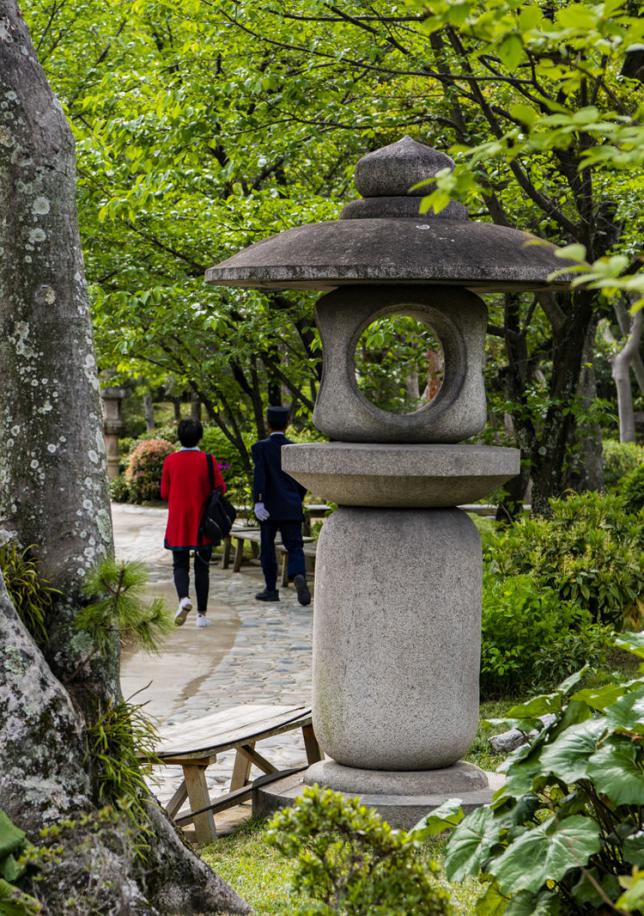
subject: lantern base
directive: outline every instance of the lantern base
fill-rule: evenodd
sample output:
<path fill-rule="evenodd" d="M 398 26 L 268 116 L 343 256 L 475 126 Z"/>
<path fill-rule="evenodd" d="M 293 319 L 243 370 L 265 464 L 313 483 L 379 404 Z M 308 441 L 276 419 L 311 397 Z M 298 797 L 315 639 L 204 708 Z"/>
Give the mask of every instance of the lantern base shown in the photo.
<path fill-rule="evenodd" d="M 329 759 L 310 766 L 307 770 L 257 788 L 253 795 L 253 816 L 265 817 L 282 808 L 292 805 L 307 786 L 315 783 L 342 792 L 347 798 L 360 797 L 363 803 L 375 809 L 392 827 L 409 830 L 426 815 L 449 799 L 458 798 L 466 814 L 490 801 L 495 791 L 503 785 L 503 775 L 483 771 L 472 765 L 460 761 L 450 767 L 439 770 L 410 772 L 365 770 L 344 767 Z M 346 785 L 352 785 L 355 791 L 347 791 Z"/>

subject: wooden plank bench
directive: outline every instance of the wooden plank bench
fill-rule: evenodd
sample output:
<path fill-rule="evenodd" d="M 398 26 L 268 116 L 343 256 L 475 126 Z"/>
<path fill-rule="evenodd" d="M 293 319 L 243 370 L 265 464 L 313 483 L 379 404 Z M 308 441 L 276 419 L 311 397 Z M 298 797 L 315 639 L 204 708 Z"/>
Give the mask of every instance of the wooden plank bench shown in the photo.
<path fill-rule="evenodd" d="M 280 778 L 290 771 L 280 771 L 255 749 L 256 742 L 295 729 L 301 729 L 308 763 L 314 763 L 321 759 L 321 753 L 313 732 L 310 706 L 282 706 L 253 704 L 240 706 L 210 714 L 198 719 L 159 729 L 160 740 L 152 757 L 140 756 L 158 764 L 159 758 L 164 765 L 181 765 L 183 772 L 183 780 L 166 806 L 167 814 L 180 825 L 194 823 L 197 844 L 207 844 L 217 837 L 214 815 L 251 797 L 253 786 L 250 780 L 251 765 L 256 765 L 267 777 L 260 777 L 264 781 Z M 205 774 L 207 767 L 215 762 L 218 754 L 235 748 L 236 752 L 229 792 L 212 803 L 210 799 Z M 190 813 L 176 817 L 187 798 L 190 805 Z"/>
<path fill-rule="evenodd" d="M 259 528 L 241 527 L 232 528 L 228 539 L 230 546 L 224 544 L 224 552 L 222 560 L 222 569 L 229 568 L 233 541 L 235 542 L 233 564 L 233 572 L 240 572 L 242 563 L 244 551 L 244 542 L 249 541 L 254 557 L 259 556 L 259 547 L 261 540 L 261 532 Z M 312 537 L 303 537 L 305 556 L 315 557 L 315 543 Z M 278 534 L 276 541 L 276 548 L 282 556 L 286 554 L 285 548 L 281 544 L 281 540 Z M 284 585 L 284 573 L 287 564 L 283 558 L 282 569 L 282 580 Z M 306 550 L 313 545 L 313 550 Z"/>
<path fill-rule="evenodd" d="M 310 539 L 304 538 L 304 545 L 303 550 L 306 561 L 312 561 L 307 563 L 307 571 L 311 573 L 315 572 L 315 566 L 317 546 L 317 541 Z M 276 548 L 280 557 L 280 581 L 282 587 L 287 587 L 289 582 L 288 575 L 288 552 L 282 544 L 278 544 Z"/>

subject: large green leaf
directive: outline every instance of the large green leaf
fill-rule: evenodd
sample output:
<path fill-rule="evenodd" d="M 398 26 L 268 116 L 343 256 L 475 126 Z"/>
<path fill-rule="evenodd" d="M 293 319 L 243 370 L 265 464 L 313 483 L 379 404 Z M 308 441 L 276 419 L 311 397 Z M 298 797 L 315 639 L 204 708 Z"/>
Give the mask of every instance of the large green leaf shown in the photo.
<path fill-rule="evenodd" d="M 540 775 L 542 771 L 539 757 L 536 754 L 534 757 L 511 764 L 507 769 L 507 773 L 505 782 L 495 795 L 495 799 L 518 798 L 532 791 L 534 779 Z"/>
<path fill-rule="evenodd" d="M 464 813 L 461 804 L 461 800 L 457 798 L 451 798 L 433 810 L 414 826 L 410 832 L 415 839 L 422 840 L 434 836 L 457 826 L 464 819 Z"/>
<path fill-rule="evenodd" d="M 644 733 L 644 683 L 632 690 L 606 709 L 606 715 L 609 723 L 614 729 L 632 732 Z"/>
<path fill-rule="evenodd" d="M 644 631 L 639 632 L 626 632 L 616 636 L 614 641 L 616 646 L 637 656 L 644 660 Z"/>
<path fill-rule="evenodd" d="M 487 885 L 486 893 L 476 901 L 476 912 L 477 916 L 503 916 L 506 912 L 509 900 L 505 895 L 501 894 L 495 881 Z"/>
<path fill-rule="evenodd" d="M 547 745 L 541 752 L 541 761 L 544 771 L 549 771 L 567 783 L 574 783 L 585 777 L 589 758 L 597 750 L 597 742 L 606 729 L 606 718 L 588 720 L 579 724 L 571 726 L 561 733 L 551 745 Z"/>
<path fill-rule="evenodd" d="M 614 704 L 624 693 L 624 685 L 621 683 L 611 683 L 598 688 L 594 687 L 581 690 L 572 695 L 572 701 L 579 701 L 587 704 L 595 710 L 603 712 L 607 706 Z"/>
<path fill-rule="evenodd" d="M 632 876 L 624 876 L 619 878 L 619 882 L 622 887 L 626 889 L 617 901 L 616 905 L 627 912 L 640 913 L 644 905 L 644 872 L 639 870 Z"/>
<path fill-rule="evenodd" d="M 590 857 L 600 849 L 601 843 L 599 826 L 587 817 L 572 816 L 559 822 L 553 818 L 526 832 L 513 842 L 503 854 L 488 864 L 488 870 L 496 877 L 502 891 L 512 895 L 524 890 L 535 893 L 541 890 L 547 881 L 560 881 L 568 870 L 585 865 Z"/>
<path fill-rule="evenodd" d="M 484 868 L 491 849 L 499 840 L 503 827 L 502 823 L 496 819 L 491 808 L 484 806 L 468 815 L 449 838 L 446 851 L 445 870 L 449 880 L 459 882 L 469 875 L 476 874 Z"/>
<path fill-rule="evenodd" d="M 6 814 L 0 809 L 0 859 L 9 854 L 18 850 L 22 845 L 25 839 L 25 833 L 13 824 Z"/>
<path fill-rule="evenodd" d="M 631 864 L 638 866 L 644 866 L 644 830 L 640 830 L 625 838 L 623 846 L 624 858 Z"/>
<path fill-rule="evenodd" d="M 613 739 L 593 754 L 588 763 L 587 774 L 599 792 L 605 795 L 617 805 L 629 804 L 642 805 L 644 798 L 644 755 L 641 748 L 625 739 Z"/>
<path fill-rule="evenodd" d="M 17 861 L 11 853 L 3 861 L 0 866 L 0 871 L 2 875 L 8 882 L 13 883 L 25 872 L 25 866 Z"/>
<path fill-rule="evenodd" d="M 514 706 L 505 714 L 508 719 L 522 719 L 527 718 L 534 719 L 546 714 L 560 712 L 564 698 L 561 693 L 553 693 L 536 697 L 525 703 Z"/>
<path fill-rule="evenodd" d="M 561 911 L 560 897 L 546 889 L 539 894 L 535 894 L 525 891 L 513 896 L 505 912 L 505 916 L 557 916 Z"/>

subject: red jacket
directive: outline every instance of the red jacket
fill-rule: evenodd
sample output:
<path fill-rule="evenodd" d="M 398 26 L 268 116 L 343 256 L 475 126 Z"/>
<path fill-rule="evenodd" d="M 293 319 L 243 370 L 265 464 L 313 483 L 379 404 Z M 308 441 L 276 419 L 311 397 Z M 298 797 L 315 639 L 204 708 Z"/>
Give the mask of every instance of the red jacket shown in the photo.
<path fill-rule="evenodd" d="M 201 536 L 199 530 L 205 501 L 211 491 L 206 454 L 199 450 L 181 450 L 170 455 L 164 460 L 161 482 L 161 497 L 168 502 L 168 519 L 165 537 L 165 547 L 172 550 L 193 548 L 211 545 L 211 541 Z M 215 486 L 225 492 L 226 486 L 216 460 L 213 456 Z"/>

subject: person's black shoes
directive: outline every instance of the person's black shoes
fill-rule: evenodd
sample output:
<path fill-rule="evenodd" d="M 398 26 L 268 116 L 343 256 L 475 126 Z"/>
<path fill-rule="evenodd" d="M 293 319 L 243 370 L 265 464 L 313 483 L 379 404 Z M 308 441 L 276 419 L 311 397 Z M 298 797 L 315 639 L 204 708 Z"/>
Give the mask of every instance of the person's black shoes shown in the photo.
<path fill-rule="evenodd" d="M 255 599 L 261 601 L 279 601 L 279 592 L 277 589 L 271 590 L 265 589 L 255 595 Z"/>
<path fill-rule="evenodd" d="M 300 605 L 305 606 L 311 604 L 311 595 L 305 577 L 300 574 L 294 577 L 293 582 L 296 589 L 298 601 Z"/>

